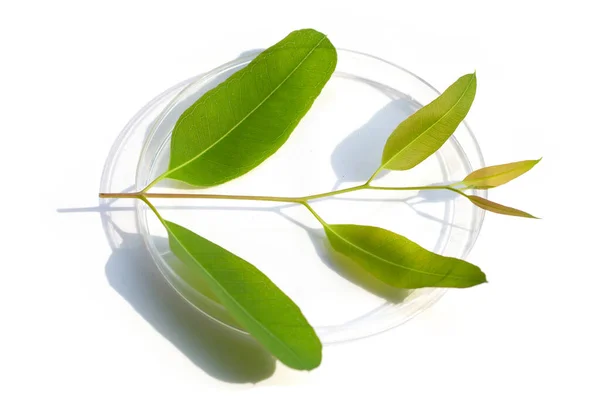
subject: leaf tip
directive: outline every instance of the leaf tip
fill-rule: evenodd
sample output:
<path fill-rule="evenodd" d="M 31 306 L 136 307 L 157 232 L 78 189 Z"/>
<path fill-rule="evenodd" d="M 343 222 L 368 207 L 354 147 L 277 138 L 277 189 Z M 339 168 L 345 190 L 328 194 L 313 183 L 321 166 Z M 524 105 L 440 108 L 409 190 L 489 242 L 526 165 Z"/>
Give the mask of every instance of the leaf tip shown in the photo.
<path fill-rule="evenodd" d="M 483 270 L 481 270 L 478 266 L 479 271 L 481 272 L 482 278 L 480 284 L 483 284 L 488 283 L 487 276 Z"/>
<path fill-rule="evenodd" d="M 519 216 L 531 219 L 535 219 L 539 220 L 543 218 L 537 217 L 529 213 L 522 211 L 523 214 L 521 215 L 516 215 Z"/>
<path fill-rule="evenodd" d="M 535 219 L 540 220 L 541 218 L 530 214 L 525 212 L 524 211 L 522 215 L 515 215 L 518 216 L 530 219 Z"/>
<path fill-rule="evenodd" d="M 320 366 L 322 361 L 322 357 L 320 356 L 319 358 L 305 369 L 306 371 L 310 371 L 315 369 Z"/>
<path fill-rule="evenodd" d="M 478 83 L 476 74 L 476 70 L 475 70 L 471 73 L 467 74 L 462 77 L 463 78 L 467 81 L 468 81 L 468 86 L 474 90 L 476 90 L 477 86 Z"/>
<path fill-rule="evenodd" d="M 318 354 L 316 353 L 309 357 L 303 360 L 302 364 L 292 365 L 283 363 L 294 369 L 302 371 L 309 371 L 313 370 L 317 368 L 321 365 L 322 361 L 322 345 L 319 350 Z"/>
<path fill-rule="evenodd" d="M 476 271 L 473 272 L 478 276 L 473 276 L 470 282 L 465 287 L 464 285 L 465 288 L 477 286 L 483 284 L 488 283 L 487 277 L 485 273 L 482 269 L 474 265 L 473 266 L 475 267 Z"/>

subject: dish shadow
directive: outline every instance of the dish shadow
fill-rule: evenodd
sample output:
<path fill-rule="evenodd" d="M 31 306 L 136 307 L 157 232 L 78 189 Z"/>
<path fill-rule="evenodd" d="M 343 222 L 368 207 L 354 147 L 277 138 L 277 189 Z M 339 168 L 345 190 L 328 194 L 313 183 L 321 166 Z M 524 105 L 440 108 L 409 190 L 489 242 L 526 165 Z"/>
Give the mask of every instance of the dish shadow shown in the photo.
<path fill-rule="evenodd" d="M 182 298 L 168 283 L 162 275 L 145 247 L 141 235 L 118 231 L 123 243 L 114 249 L 105 266 L 106 277 L 111 287 L 118 293 L 158 332 L 169 341 L 194 364 L 214 378 L 231 383 L 255 383 L 273 376 L 277 362 L 266 349 L 251 337 L 233 330 L 199 312 Z M 158 241 L 167 239 L 153 238 Z"/>

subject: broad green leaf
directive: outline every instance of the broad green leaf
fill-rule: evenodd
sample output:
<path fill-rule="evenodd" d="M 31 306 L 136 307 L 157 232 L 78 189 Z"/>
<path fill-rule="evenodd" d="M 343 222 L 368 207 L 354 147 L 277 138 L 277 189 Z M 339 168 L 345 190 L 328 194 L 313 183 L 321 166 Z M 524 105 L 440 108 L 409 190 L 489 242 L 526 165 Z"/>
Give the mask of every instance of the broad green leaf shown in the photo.
<path fill-rule="evenodd" d="M 261 53 L 244 68 L 231 76 L 225 81 L 205 94 L 183 113 L 174 127 L 171 140 L 170 161 L 168 169 L 159 179 L 170 178 L 198 186 L 212 186 L 228 181 L 247 173 L 274 153 L 283 145 L 299 122 L 309 109 L 334 71 L 337 60 L 336 50 L 324 34 L 311 29 L 291 32 L 286 38 Z"/>
<path fill-rule="evenodd" d="M 500 214 L 514 216 L 529 218 L 533 218 L 538 219 L 538 218 L 530 214 L 520 210 L 502 205 L 491 201 L 481 197 L 473 195 L 465 195 L 472 203 L 481 208 L 485 210 Z"/>
<path fill-rule="evenodd" d="M 477 266 L 460 259 L 442 256 L 429 251 L 406 238 L 388 230 L 373 226 L 351 225 L 335 225 L 323 224 L 328 238 L 334 250 L 349 258 L 373 276 L 388 285 L 396 287 L 409 289 L 427 287 L 453 287 L 462 288 L 474 286 L 486 282 L 486 276 Z"/>
<path fill-rule="evenodd" d="M 307 321 L 298 306 L 265 275 L 250 263 L 212 242 L 177 224 L 163 219 L 146 198 L 140 198 L 151 208 L 164 225 L 168 233 L 170 248 L 177 257 L 188 266 L 195 267 L 204 278 L 212 292 L 240 325 L 263 345 L 276 357 L 285 364 L 295 369 L 308 370 L 316 368 L 321 362 L 322 345 L 314 330 Z"/>
<path fill-rule="evenodd" d="M 251 264 L 223 248 L 185 228 L 169 221 L 164 221 L 168 231 L 170 246 L 175 255 L 189 265 L 194 265 L 203 272 L 207 281 L 220 301 L 243 327 L 285 364 L 293 368 L 308 370 L 315 368 L 320 364 L 322 346 L 314 330 L 309 324 L 296 304 L 265 275 Z"/>
<path fill-rule="evenodd" d="M 474 99 L 476 90 L 476 77 L 474 73 L 461 77 L 437 98 L 427 105 L 423 107 L 398 125 L 386 142 L 383 152 L 381 165 L 379 169 L 400 170 L 408 170 L 419 164 L 439 149 L 454 132 L 460 123 L 466 116 Z"/>
<path fill-rule="evenodd" d="M 528 160 L 493 166 L 486 167 L 476 170 L 465 177 L 462 182 L 460 182 L 454 185 L 459 185 L 463 188 L 484 189 L 494 188 L 509 182 L 533 168 L 541 159 L 536 160 Z"/>

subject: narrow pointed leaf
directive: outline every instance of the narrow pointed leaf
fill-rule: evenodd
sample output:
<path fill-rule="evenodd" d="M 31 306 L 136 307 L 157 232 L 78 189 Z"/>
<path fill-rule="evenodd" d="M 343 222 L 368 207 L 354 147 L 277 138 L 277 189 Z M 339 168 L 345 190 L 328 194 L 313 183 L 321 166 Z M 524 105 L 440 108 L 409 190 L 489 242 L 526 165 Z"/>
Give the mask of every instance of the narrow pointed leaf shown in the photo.
<path fill-rule="evenodd" d="M 427 105 L 423 107 L 398 125 L 388 139 L 383 150 L 382 161 L 380 169 L 399 170 L 408 170 L 419 164 L 439 149 L 454 132 L 460 123 L 466 116 L 474 99 L 476 90 L 476 77 L 474 73 L 461 77 L 437 98 Z"/>
<path fill-rule="evenodd" d="M 529 218 L 533 218 L 538 219 L 538 218 L 530 214 L 520 210 L 502 205 L 491 201 L 481 197 L 473 195 L 467 195 L 470 201 L 475 205 L 485 210 L 493 212 L 499 214 Z"/>
<path fill-rule="evenodd" d="M 325 231 L 333 249 L 349 258 L 373 276 L 388 285 L 399 288 L 409 289 L 427 287 L 449 287 L 464 288 L 474 286 L 486 282 L 485 274 L 476 266 L 463 260 L 439 255 L 429 251 L 406 238 L 388 230 L 373 226 L 351 225 L 332 225 L 324 224 Z"/>
<path fill-rule="evenodd" d="M 473 172 L 464 178 L 462 182 L 458 183 L 461 187 L 477 189 L 487 189 L 497 187 L 506 183 L 520 176 L 534 167 L 541 159 L 536 160 L 528 160 L 481 168 Z"/>
<path fill-rule="evenodd" d="M 334 47 L 324 34 L 311 29 L 291 32 L 286 38 L 261 53 L 244 68 L 236 72 L 220 85 L 206 93 L 181 115 L 174 128 L 172 135 L 169 169 L 161 176 L 199 186 L 209 186 L 219 184 L 243 175 L 261 163 L 283 145 L 299 122 L 309 109 L 334 71 L 337 60 L 337 55 Z"/>

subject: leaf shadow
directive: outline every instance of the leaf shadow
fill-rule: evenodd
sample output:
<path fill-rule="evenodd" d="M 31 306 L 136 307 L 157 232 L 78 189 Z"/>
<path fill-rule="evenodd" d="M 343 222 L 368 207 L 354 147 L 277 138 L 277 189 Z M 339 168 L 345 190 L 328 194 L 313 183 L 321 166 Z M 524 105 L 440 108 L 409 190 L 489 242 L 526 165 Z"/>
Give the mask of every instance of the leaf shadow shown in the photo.
<path fill-rule="evenodd" d="M 421 106 L 410 97 L 378 83 L 365 79 L 352 76 L 345 77 L 374 87 L 390 97 L 391 101 L 373 115 L 366 123 L 343 139 L 332 152 L 331 159 L 331 165 L 337 177 L 333 190 L 337 189 L 343 184 L 349 182 L 363 182 L 369 179 L 371 175 L 380 165 L 383 149 L 388 138 L 398 124 L 414 113 Z M 389 172 L 383 170 L 378 176 L 383 176 Z"/>
<path fill-rule="evenodd" d="M 270 377 L 275 372 L 276 362 L 272 355 L 250 336 L 233 330 L 199 312 L 182 298 L 168 283 L 161 274 L 145 247 L 140 234 L 128 233 L 111 224 L 110 217 L 103 213 L 104 226 L 110 226 L 117 231 L 122 241 L 115 247 L 105 266 L 105 273 L 110 286 L 118 293 L 158 332 L 171 343 L 195 365 L 214 378 L 225 382 L 236 383 L 255 383 Z M 163 238 L 152 238 L 158 241 L 167 241 Z"/>

